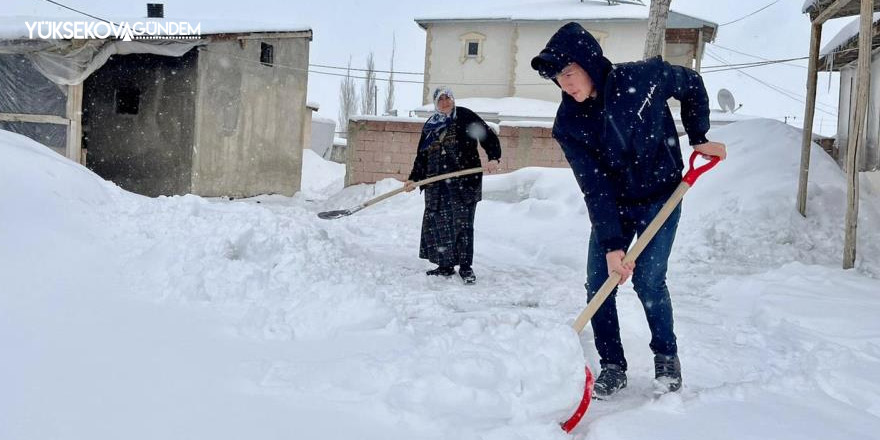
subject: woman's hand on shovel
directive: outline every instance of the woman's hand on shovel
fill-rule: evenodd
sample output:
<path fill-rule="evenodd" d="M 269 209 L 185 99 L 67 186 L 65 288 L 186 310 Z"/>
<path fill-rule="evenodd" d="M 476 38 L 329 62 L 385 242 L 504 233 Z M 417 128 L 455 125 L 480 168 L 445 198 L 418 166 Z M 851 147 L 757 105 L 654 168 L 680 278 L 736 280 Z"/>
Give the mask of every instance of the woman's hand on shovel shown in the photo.
<path fill-rule="evenodd" d="M 486 163 L 486 164 L 485 168 L 486 172 L 492 174 L 497 172 L 500 164 L 500 160 L 491 160 Z"/>
<path fill-rule="evenodd" d="M 404 185 L 404 190 L 405 192 L 409 192 L 413 191 L 416 187 L 414 184 L 414 182 L 410 180 L 407 180 Z"/>
<path fill-rule="evenodd" d="M 623 260 L 625 256 L 625 252 L 622 250 L 617 250 L 606 253 L 606 260 L 609 277 L 614 273 L 620 274 L 621 278 L 617 285 L 623 285 L 634 271 L 635 266 L 635 262 L 628 262 L 624 263 Z"/>

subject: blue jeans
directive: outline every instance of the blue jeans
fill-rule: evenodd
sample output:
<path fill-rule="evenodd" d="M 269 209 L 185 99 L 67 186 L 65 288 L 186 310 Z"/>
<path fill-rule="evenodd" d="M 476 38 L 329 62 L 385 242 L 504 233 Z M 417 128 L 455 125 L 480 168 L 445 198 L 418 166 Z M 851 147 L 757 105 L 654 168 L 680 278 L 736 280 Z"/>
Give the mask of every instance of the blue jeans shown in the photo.
<path fill-rule="evenodd" d="M 636 261 L 636 267 L 632 278 L 633 286 L 644 308 L 652 336 L 650 346 L 654 354 L 677 355 L 676 339 L 673 328 L 673 316 L 671 300 L 666 284 L 666 275 L 668 262 L 676 232 L 681 210 L 680 204 L 672 213 Z M 596 347 L 599 354 L 601 365 L 614 364 L 626 370 L 627 366 L 621 341 L 616 302 L 616 288 L 599 309 L 591 321 Z M 621 206 L 621 222 L 625 237 L 631 241 L 636 234 L 641 235 L 650 222 L 659 211 L 665 201 L 660 201 L 641 205 Z M 593 298 L 608 277 L 607 264 L 604 251 L 598 244 L 595 234 L 591 232 L 588 254 L 586 287 L 589 299 Z"/>

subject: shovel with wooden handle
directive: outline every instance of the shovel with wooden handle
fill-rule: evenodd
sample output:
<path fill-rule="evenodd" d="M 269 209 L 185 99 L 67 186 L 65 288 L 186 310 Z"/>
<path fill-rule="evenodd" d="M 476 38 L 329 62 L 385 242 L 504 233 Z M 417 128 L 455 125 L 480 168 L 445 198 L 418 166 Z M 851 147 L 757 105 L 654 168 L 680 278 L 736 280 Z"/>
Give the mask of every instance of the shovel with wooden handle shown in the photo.
<path fill-rule="evenodd" d="M 694 162 L 700 153 L 694 150 L 689 161 L 690 166 L 682 181 L 655 217 L 626 254 L 623 260 L 624 264 L 634 262 L 639 256 L 681 201 L 684 195 L 695 183 L 700 176 L 713 167 L 721 160 L 717 157 L 713 157 L 704 165 L 694 168 Z M 621 275 L 615 272 L 609 277 L 586 307 L 575 320 L 572 326 L 576 333 L 580 334 L 586 325 L 595 314 L 620 281 Z M 588 365 L 585 369 L 586 375 L 585 390 L 580 404 L 571 418 L 562 424 L 562 429 L 566 432 L 570 432 L 580 421 L 588 409 L 592 397 L 593 377 Z"/>
<path fill-rule="evenodd" d="M 355 207 L 349 209 L 329 211 L 318 213 L 318 217 L 322 219 L 335 219 L 351 215 L 361 210 L 405 191 L 406 186 L 386 193 L 369 200 Z M 413 183 L 413 187 L 417 187 L 447 179 L 478 173 L 484 170 L 480 167 L 477 167 L 440 175 Z"/>

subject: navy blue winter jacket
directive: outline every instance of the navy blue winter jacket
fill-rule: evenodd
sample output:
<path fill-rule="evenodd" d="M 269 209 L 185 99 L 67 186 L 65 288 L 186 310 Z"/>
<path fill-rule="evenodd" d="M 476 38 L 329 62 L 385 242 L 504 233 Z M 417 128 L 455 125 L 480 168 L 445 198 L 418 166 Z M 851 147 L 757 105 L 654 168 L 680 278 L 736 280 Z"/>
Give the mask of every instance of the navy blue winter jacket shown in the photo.
<path fill-rule="evenodd" d="M 620 215 L 630 205 L 669 198 L 682 179 L 683 161 L 675 124 L 667 103 L 669 97 L 681 101 L 682 122 L 692 146 L 707 142 L 705 135 L 709 128 L 708 97 L 700 75 L 691 69 L 669 64 L 658 57 L 643 61 L 613 65 L 602 55 L 602 50 L 595 38 L 576 23 L 569 23 L 558 30 L 541 53 L 532 62 L 532 66 L 544 75 L 558 71 L 570 62 L 576 62 L 587 71 L 596 86 L 598 97 L 579 103 L 563 92 L 553 129 L 553 136 L 560 144 L 584 195 L 595 235 L 606 252 L 625 248 L 629 244 L 623 236 Z"/>

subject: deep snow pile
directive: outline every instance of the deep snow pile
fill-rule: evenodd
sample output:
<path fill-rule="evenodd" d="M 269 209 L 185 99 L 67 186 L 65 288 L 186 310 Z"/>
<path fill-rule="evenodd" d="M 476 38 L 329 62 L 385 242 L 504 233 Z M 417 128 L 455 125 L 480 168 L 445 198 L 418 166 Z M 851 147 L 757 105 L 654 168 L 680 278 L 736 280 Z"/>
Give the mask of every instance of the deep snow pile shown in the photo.
<path fill-rule="evenodd" d="M 0 272 L 0 344 L 13 362 L 0 362 L 0 438 L 380 438 L 543 439 L 566 438 L 556 423 L 568 417 L 580 397 L 584 360 L 598 370 L 589 330 L 578 341 L 567 325 L 584 306 L 583 275 L 588 219 L 570 170 L 533 168 L 487 178 L 476 222 L 476 286 L 464 286 L 456 279 L 426 279 L 423 271 L 431 266 L 416 258 L 423 199 L 415 192 L 397 196 L 348 218 L 319 221 L 318 211 L 351 207 L 401 184 L 392 180 L 341 189 L 343 168 L 305 152 L 303 192 L 292 198 L 269 196 L 233 201 L 188 196 L 151 199 L 129 194 L 23 137 L 0 131 Z M 709 135 L 728 144 L 732 157 L 703 177 L 687 196 L 669 276 L 685 378 L 685 390 L 656 400 L 649 397 L 652 369 L 647 327 L 632 288 L 624 285 L 618 301 L 631 385 L 614 401 L 596 402 L 574 435 L 585 438 L 872 438 L 880 427 L 880 333 L 880 298 L 877 199 L 862 198 L 858 270 L 840 271 L 845 187 L 841 170 L 819 150 L 814 149 L 807 219 L 794 212 L 800 132 L 776 121 L 758 120 L 732 124 Z"/>

